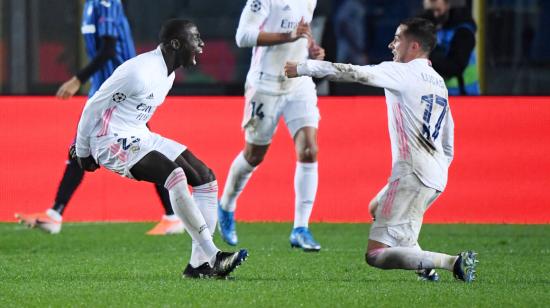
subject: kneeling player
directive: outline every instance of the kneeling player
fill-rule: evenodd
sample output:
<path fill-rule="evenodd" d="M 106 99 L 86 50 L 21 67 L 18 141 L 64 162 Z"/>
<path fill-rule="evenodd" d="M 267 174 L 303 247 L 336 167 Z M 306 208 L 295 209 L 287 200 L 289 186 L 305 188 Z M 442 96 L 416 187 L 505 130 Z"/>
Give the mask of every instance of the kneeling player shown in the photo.
<path fill-rule="evenodd" d="M 453 157 L 453 133 L 454 126 L 448 99 L 448 91 L 442 78 L 431 66 L 428 57 L 436 42 L 434 26 L 427 20 L 417 18 L 404 21 L 398 27 L 393 40 L 388 46 L 394 55 L 393 61 L 371 66 L 359 66 L 310 60 L 298 64 L 289 62 L 285 67 L 285 72 L 288 77 L 305 75 L 337 81 L 360 82 L 368 85 L 385 88 L 392 153 L 392 172 L 389 182 L 373 200 L 369 208 L 375 219 L 370 231 L 366 258 L 368 265 L 383 269 L 398 269 L 417 270 L 421 278 L 428 280 L 439 280 L 438 274 L 432 269 L 438 268 L 452 271 L 456 278 L 469 283 L 475 279 L 476 255 L 473 251 L 465 251 L 456 256 L 421 250 L 417 242 L 424 213 L 444 189 L 447 183 L 448 169 Z"/>

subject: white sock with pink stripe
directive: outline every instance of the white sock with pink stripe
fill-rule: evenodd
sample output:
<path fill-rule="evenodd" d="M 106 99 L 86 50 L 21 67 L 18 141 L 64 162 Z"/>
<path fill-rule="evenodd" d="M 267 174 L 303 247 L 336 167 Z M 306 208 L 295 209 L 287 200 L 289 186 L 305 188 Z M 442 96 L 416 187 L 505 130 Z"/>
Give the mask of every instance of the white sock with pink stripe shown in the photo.
<path fill-rule="evenodd" d="M 408 270 L 429 269 L 445 269 L 451 271 L 456 260 L 457 256 L 451 256 L 446 254 L 420 250 L 419 247 L 391 247 L 387 248 L 382 248 L 371 250 L 367 255 L 367 263 L 372 266 L 382 269 L 404 269 Z"/>
<path fill-rule="evenodd" d="M 194 241 L 198 243 L 203 251 L 210 261 L 214 259 L 216 254 L 219 250 L 212 241 L 212 234 L 199 208 L 192 198 L 188 188 L 186 176 L 182 168 L 176 168 L 168 177 L 164 185 L 169 192 L 170 200 L 174 211 L 182 221 L 187 231 Z"/>
<path fill-rule="evenodd" d="M 209 183 L 193 187 L 193 198 L 206 222 L 208 226 L 211 236 L 213 236 L 218 218 L 217 213 L 218 187 L 217 180 Z M 191 266 L 197 267 L 211 260 L 204 252 L 197 241 L 193 240 L 192 243 L 192 249 L 190 261 Z"/>
<path fill-rule="evenodd" d="M 294 182 L 295 198 L 295 205 L 294 228 L 301 227 L 307 227 L 315 199 L 318 185 L 318 162 L 308 163 L 297 162 L 295 172 Z"/>

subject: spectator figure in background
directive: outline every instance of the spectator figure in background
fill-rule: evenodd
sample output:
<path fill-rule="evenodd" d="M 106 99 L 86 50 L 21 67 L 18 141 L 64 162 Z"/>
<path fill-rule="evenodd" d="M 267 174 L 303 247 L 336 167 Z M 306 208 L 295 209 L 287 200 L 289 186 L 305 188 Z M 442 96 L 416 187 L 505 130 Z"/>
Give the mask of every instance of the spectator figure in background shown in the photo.
<path fill-rule="evenodd" d="M 317 140 L 317 130 L 320 117 L 318 108 L 315 85 L 310 77 L 291 79 L 286 78 L 283 71 L 284 61 L 300 61 L 308 58 L 323 59 L 325 52 L 312 38 L 310 25 L 316 5 L 316 0 L 287 0 L 283 1 L 265 0 L 248 0 L 242 12 L 236 35 L 236 42 L 239 47 L 253 47 L 251 63 L 245 86 L 245 105 L 242 126 L 245 132 L 245 149 L 237 155 L 230 168 L 219 205 L 219 228 L 223 239 L 230 245 L 236 245 L 238 241 L 234 215 L 237 206 L 236 202 L 255 169 L 263 160 L 268 150 L 280 118 L 284 117 L 286 125 L 294 141 L 297 158 L 294 181 L 295 197 L 295 207 L 294 226 L 290 235 L 290 245 L 308 251 L 319 251 L 321 246 L 313 237 L 308 227 L 309 220 L 315 199 L 318 185 Z"/>
<path fill-rule="evenodd" d="M 91 85 L 88 95 L 90 99 L 118 66 L 136 55 L 130 28 L 120 0 L 87 0 L 84 5 L 81 31 L 84 37 L 87 54 L 92 61 L 59 88 L 56 95 L 61 99 L 70 99 L 80 88 L 89 78 Z M 36 227 L 49 233 L 55 234 L 61 231 L 63 213 L 76 190 L 81 183 L 85 172 L 78 166 L 77 162 L 69 157 L 63 176 L 59 185 L 53 206 L 45 212 L 32 214 L 16 213 L 16 217 L 20 222 L 32 227 Z M 163 205 L 165 214 L 157 225 L 146 234 L 160 235 L 184 232 L 183 224 L 173 212 L 168 194 L 162 185 L 156 185 L 156 190 Z"/>
<path fill-rule="evenodd" d="M 364 65 L 368 63 L 368 59 L 366 51 L 366 38 L 365 33 L 366 21 L 365 23 L 366 9 L 365 4 L 366 0 L 345 0 L 339 7 L 335 15 L 335 19 L 334 23 L 335 27 L 335 34 L 337 41 L 337 47 L 336 62 L 349 63 L 359 65 Z"/>
<path fill-rule="evenodd" d="M 196 25 L 187 20 L 171 19 L 164 23 L 159 34 L 160 44 L 156 49 L 133 58 L 120 65 L 93 96 L 86 103 L 79 122 L 74 152 L 79 165 L 86 171 L 94 171 L 101 166 L 120 175 L 140 181 L 145 181 L 164 186 L 168 191 L 173 210 L 181 220 L 192 239 L 192 249 L 191 258 L 183 273 L 184 277 L 193 278 L 202 278 L 211 277 L 224 278 L 246 259 L 248 253 L 244 249 L 234 253 L 222 252 L 215 245 L 212 238 L 217 222 L 217 209 L 218 187 L 214 173 L 185 146 L 177 142 L 150 131 L 146 124 L 164 101 L 174 82 L 176 69 L 180 67 L 186 68 L 194 66 L 198 55 L 202 53 L 204 45 Z M 189 191 L 188 185 L 192 186 L 193 194 Z"/>
<path fill-rule="evenodd" d="M 454 125 L 448 100 L 448 93 L 443 79 L 431 66 L 428 57 L 436 42 L 435 29 L 430 21 L 418 17 L 401 22 L 389 47 L 393 55 L 393 62 L 384 62 L 378 65 L 360 66 L 312 60 L 286 63 L 285 70 L 288 77 L 302 76 L 327 77 L 332 81 L 357 82 L 385 89 L 392 157 L 392 170 L 389 182 L 375 197 L 370 203 L 369 208 L 374 220 L 370 230 L 367 251 L 365 255 L 368 265 L 382 269 L 395 269 L 416 270 L 420 277 L 425 280 L 437 281 L 439 277 L 434 269 L 445 269 L 453 272 L 455 277 L 466 282 L 471 282 L 475 279 L 476 253 L 469 251 L 462 252 L 456 256 L 422 250 L 417 242 L 425 212 L 446 187 L 449 167 L 453 158 Z"/>
<path fill-rule="evenodd" d="M 450 0 L 425 0 L 423 2 L 425 11 L 421 16 L 434 22 L 437 30 L 437 43 L 436 47 L 432 53 L 430 59 L 435 70 L 444 77 L 450 95 L 480 95 L 478 71 L 475 48 L 476 42 L 475 35 L 477 27 L 470 11 L 465 8 L 452 8 Z"/>

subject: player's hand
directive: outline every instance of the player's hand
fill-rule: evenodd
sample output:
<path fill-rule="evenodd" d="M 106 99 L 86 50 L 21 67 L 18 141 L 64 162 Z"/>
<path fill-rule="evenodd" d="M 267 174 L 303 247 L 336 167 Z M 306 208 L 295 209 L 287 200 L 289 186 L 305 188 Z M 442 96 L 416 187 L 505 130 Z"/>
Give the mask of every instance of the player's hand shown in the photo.
<path fill-rule="evenodd" d="M 297 62 L 287 61 L 284 68 L 285 76 L 289 78 L 291 78 L 298 77 L 297 68 L 298 63 Z"/>
<path fill-rule="evenodd" d="M 378 201 L 377 203 L 376 198 L 374 198 L 369 204 L 369 211 L 371 216 L 374 222 L 376 219 L 375 215 L 378 205 Z"/>
<path fill-rule="evenodd" d="M 98 169 L 101 167 L 95 162 L 95 161 L 92 156 L 84 157 L 86 158 L 78 157 L 77 155 L 77 162 L 80 167 L 84 170 L 89 172 L 93 172 Z"/>
<path fill-rule="evenodd" d="M 310 42 L 312 39 L 312 35 L 310 25 L 304 21 L 304 18 L 302 17 L 296 28 L 291 34 L 290 39 L 292 42 L 297 40 L 301 38 L 305 38 L 309 40 Z"/>
<path fill-rule="evenodd" d="M 76 77 L 72 77 L 72 78 L 61 85 L 56 94 L 56 96 L 60 99 L 68 99 L 72 97 L 79 89 L 81 85 L 81 82 Z"/>
<path fill-rule="evenodd" d="M 312 41 L 312 42 L 308 48 L 309 53 L 309 57 L 310 59 L 319 60 L 324 60 L 325 56 L 325 52 L 324 48 L 323 48 L 318 45 L 317 45 L 315 41 Z"/>
<path fill-rule="evenodd" d="M 74 143 L 72 143 L 69 148 L 69 159 L 72 160 L 77 160 L 76 149 L 76 144 Z"/>

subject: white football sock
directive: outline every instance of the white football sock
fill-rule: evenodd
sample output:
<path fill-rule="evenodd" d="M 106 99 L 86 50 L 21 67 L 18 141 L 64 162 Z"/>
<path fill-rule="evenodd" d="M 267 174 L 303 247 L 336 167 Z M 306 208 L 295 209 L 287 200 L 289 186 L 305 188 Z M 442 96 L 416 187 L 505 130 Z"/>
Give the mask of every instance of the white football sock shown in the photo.
<path fill-rule="evenodd" d="M 176 214 L 173 214 L 169 215 L 163 215 L 162 218 L 163 219 L 173 222 L 175 221 L 179 221 L 180 220 L 178 216 Z"/>
<path fill-rule="evenodd" d="M 52 219 L 57 222 L 62 222 L 62 215 L 60 214 L 56 211 L 52 209 L 48 209 L 46 212 L 47 215 Z"/>
<path fill-rule="evenodd" d="M 307 227 L 315 199 L 318 185 L 318 162 L 308 163 L 297 162 L 296 167 L 294 180 L 295 198 L 295 205 L 294 228 L 301 227 Z"/>
<path fill-rule="evenodd" d="M 168 177 L 164 185 L 164 187 L 168 190 L 172 207 L 175 213 L 182 221 L 185 228 L 195 242 L 199 243 L 199 244 L 203 251 L 209 258 L 213 258 L 219 250 L 212 241 L 212 236 L 207 224 L 198 207 L 194 201 L 188 189 L 186 177 L 182 168 L 176 168 Z"/>
<path fill-rule="evenodd" d="M 250 178 L 255 168 L 248 163 L 244 157 L 243 152 L 240 152 L 234 160 L 230 168 L 224 188 L 220 202 L 222 208 L 226 211 L 234 212 L 236 208 L 236 201 L 242 191 Z"/>
<path fill-rule="evenodd" d="M 367 262 L 372 266 L 383 269 L 404 269 L 408 270 L 429 269 L 444 269 L 452 271 L 457 257 L 441 253 L 420 250 L 416 247 L 392 247 L 388 248 L 381 248 L 373 250 L 367 254 Z"/>
<path fill-rule="evenodd" d="M 214 233 L 217 221 L 217 211 L 218 189 L 217 180 L 209 183 L 193 187 L 193 198 L 206 222 L 212 237 Z M 192 249 L 190 261 L 191 266 L 196 268 L 206 262 L 209 262 L 211 258 L 204 253 L 198 242 L 194 240 L 192 242 Z"/>

